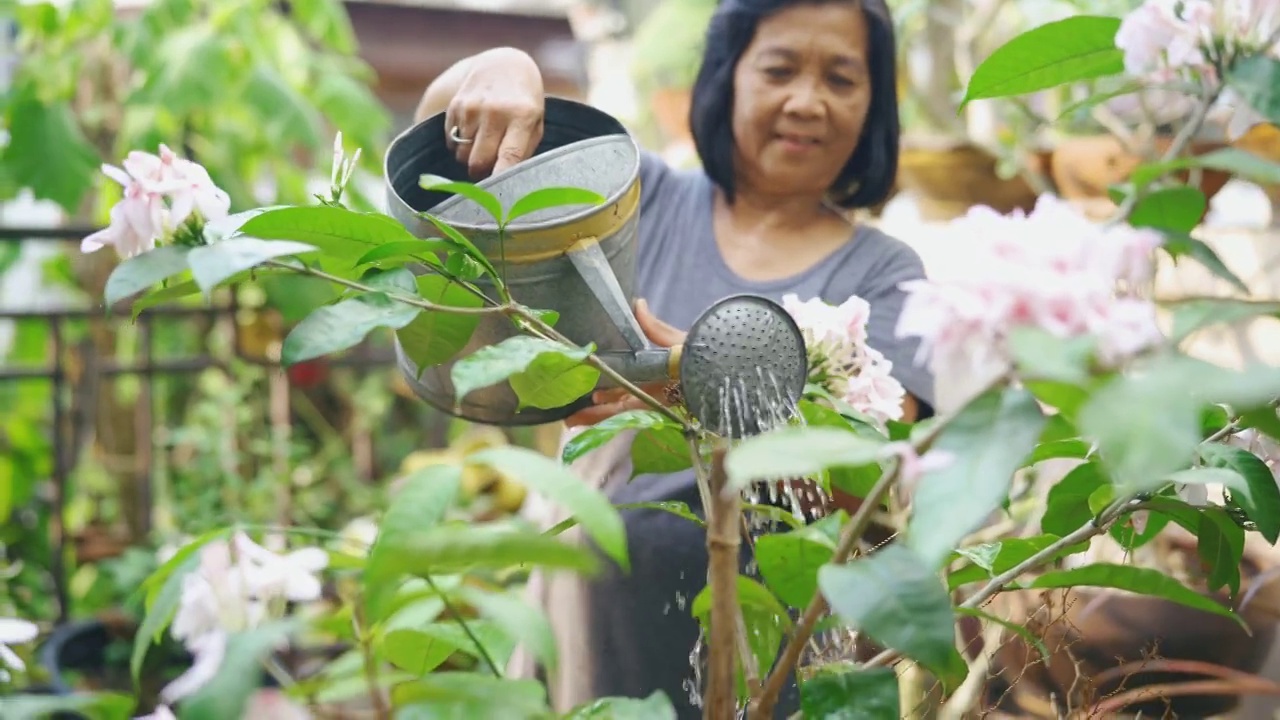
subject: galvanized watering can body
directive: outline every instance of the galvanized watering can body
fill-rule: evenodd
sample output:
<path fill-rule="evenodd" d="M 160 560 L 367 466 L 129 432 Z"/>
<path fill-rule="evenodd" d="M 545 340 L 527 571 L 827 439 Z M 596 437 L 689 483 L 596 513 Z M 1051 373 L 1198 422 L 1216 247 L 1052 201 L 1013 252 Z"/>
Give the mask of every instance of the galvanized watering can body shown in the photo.
<path fill-rule="evenodd" d="M 555 328 L 576 344 L 594 343 L 601 356 L 642 357 L 647 345 L 630 309 L 633 296 L 639 204 L 639 147 L 619 121 L 589 106 L 562 99 L 547 98 L 543 140 L 532 158 L 477 184 L 499 198 L 505 208 L 533 190 L 549 187 L 576 187 L 591 190 L 606 198 L 604 205 L 549 208 L 517 219 L 508 226 L 504 248 L 499 248 L 497 223 L 484 209 L 465 197 L 423 190 L 418 183 L 423 173 L 467 181 L 466 172 L 445 144 L 444 114 L 428 119 L 400 135 L 387 150 L 385 167 L 389 213 L 419 238 L 441 237 L 439 229 L 418 214 L 427 210 L 469 238 L 503 273 L 512 299 L 531 308 L 553 310 L 560 314 Z M 398 364 L 411 388 L 424 401 L 441 410 L 470 421 L 494 425 L 529 425 L 560 421 L 589 403 L 589 395 L 568 406 L 550 409 L 522 408 L 507 382 L 472 391 L 464 398 L 456 398 L 450 374 L 456 360 L 486 346 L 494 345 L 519 333 L 509 319 L 497 314 L 482 316 L 468 346 L 449 362 L 422 370 L 396 342 Z M 653 353 L 651 376 L 664 377 L 667 353 Z M 478 279 L 477 286 L 494 298 L 493 285 Z"/>

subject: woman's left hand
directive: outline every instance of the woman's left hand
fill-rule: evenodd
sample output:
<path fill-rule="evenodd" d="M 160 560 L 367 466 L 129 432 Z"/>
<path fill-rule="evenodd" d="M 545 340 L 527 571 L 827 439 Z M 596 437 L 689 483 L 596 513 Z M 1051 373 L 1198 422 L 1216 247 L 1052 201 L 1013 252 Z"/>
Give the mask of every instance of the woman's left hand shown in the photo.
<path fill-rule="evenodd" d="M 567 418 L 565 422 L 568 427 L 590 426 L 625 411 L 649 409 L 648 405 L 622 388 L 611 388 L 596 391 L 592 397 L 594 405 L 584 409 Z M 660 347 L 668 348 L 681 345 L 686 337 L 685 333 L 657 318 L 650 310 L 645 300 L 641 299 L 635 302 L 635 315 L 640 326 L 650 341 Z M 663 402 L 668 403 L 667 393 L 668 381 L 641 384 L 640 388 L 646 393 Z"/>

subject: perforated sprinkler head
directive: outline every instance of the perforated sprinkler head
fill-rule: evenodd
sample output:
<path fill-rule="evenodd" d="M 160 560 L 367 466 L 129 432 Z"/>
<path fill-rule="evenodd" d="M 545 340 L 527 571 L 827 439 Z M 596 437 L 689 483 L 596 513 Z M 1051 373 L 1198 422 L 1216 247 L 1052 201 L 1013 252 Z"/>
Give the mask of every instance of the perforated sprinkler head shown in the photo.
<path fill-rule="evenodd" d="M 801 330 L 783 307 L 766 298 L 754 295 L 736 295 L 725 298 L 708 308 L 691 326 L 681 352 L 679 368 L 681 390 L 687 410 L 707 429 L 723 436 L 737 439 L 761 433 L 790 419 L 795 413 L 807 380 L 807 354 Z"/>

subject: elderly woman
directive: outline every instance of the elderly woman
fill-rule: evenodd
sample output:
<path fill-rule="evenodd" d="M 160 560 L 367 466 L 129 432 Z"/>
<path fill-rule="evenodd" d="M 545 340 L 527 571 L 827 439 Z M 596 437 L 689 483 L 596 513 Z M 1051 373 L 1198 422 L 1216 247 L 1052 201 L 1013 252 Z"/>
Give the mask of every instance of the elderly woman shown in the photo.
<path fill-rule="evenodd" d="M 904 299 L 899 283 L 925 276 L 921 260 L 910 247 L 874 228 L 851 223 L 845 210 L 874 206 L 885 198 L 895 178 L 899 145 L 893 26 L 884 0 L 722 0 L 707 32 L 705 55 L 692 94 L 691 127 L 702 168 L 678 172 L 650 153 L 642 159 L 637 316 L 653 341 L 670 346 L 705 308 L 731 293 L 755 293 L 778 300 L 788 292 L 837 304 L 856 294 L 870 303 L 869 343 L 894 363 L 894 374 L 908 391 L 905 416 L 919 419 L 930 412 L 934 379 L 914 362 L 915 344 L 895 338 L 894 327 Z M 583 584 L 572 605 L 544 599 L 555 620 L 562 651 L 559 677 L 550 679 L 553 700 L 560 709 L 601 696 L 644 697 L 661 689 L 674 703 L 681 718 L 701 717 L 693 696 L 690 656 L 699 631 L 686 606 L 705 585 L 707 561 L 703 531 L 688 521 L 655 509 L 625 511 L 632 567 L 628 574 L 613 568 Z M 418 121 L 445 111 L 450 146 L 477 179 L 526 159 L 540 141 L 544 91 L 538 67 L 526 53 L 504 47 L 461 60 L 427 88 L 417 113 Z M 579 469 L 586 481 L 600 484 L 616 503 L 679 501 L 702 513 L 692 472 L 640 476 L 628 483 L 631 468 L 625 446 L 604 448 Z M 568 424 L 585 425 L 639 405 L 607 391 Z M 797 709 L 794 686 L 779 707 L 779 718 Z M 848 508 L 857 499 L 837 497 L 837 504 Z"/>

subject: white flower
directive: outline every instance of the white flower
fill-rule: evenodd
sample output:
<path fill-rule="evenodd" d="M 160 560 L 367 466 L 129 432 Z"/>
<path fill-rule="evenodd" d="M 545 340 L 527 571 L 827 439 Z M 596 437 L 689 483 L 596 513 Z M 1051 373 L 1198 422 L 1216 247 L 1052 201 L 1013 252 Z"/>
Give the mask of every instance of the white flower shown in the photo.
<path fill-rule="evenodd" d="M 164 703 L 172 704 L 195 693 L 216 675 L 225 657 L 228 638 L 228 634 L 224 632 L 210 632 L 187 644 L 188 649 L 193 655 L 194 661 L 188 670 L 165 686 L 161 691 L 160 696 Z"/>
<path fill-rule="evenodd" d="M 328 554 L 317 548 L 303 548 L 283 555 L 272 552 L 250 539 L 247 534 L 238 531 L 229 539 L 209 542 L 200 549 L 198 567 L 184 577 L 181 597 L 170 630 L 172 636 L 182 642 L 197 657 L 194 666 L 167 689 L 166 702 L 195 691 L 215 672 L 221 660 L 228 634 L 252 629 L 283 613 L 285 602 L 307 602 L 321 597 L 321 583 L 315 574 L 328 565 Z"/>
<path fill-rule="evenodd" d="M 207 171 L 201 165 L 179 157 L 162 143 L 159 155 L 134 150 L 130 152 L 123 163 L 124 169 L 109 165 L 102 165 L 103 173 L 124 187 L 124 197 L 111 209 L 109 226 L 85 238 L 81 246 L 82 252 L 93 252 L 107 245 L 113 245 L 121 257 L 128 258 L 150 250 L 196 213 L 206 222 L 221 219 L 227 216 L 230 206 L 230 197 L 213 183 Z"/>
<path fill-rule="evenodd" d="M 25 670 L 25 665 L 21 658 L 8 646 L 27 643 L 35 639 L 39 634 L 38 626 L 26 620 L 15 618 L 0 618 L 0 662 L 15 670 L 21 671 Z"/>
<path fill-rule="evenodd" d="M 148 715 L 135 717 L 134 720 L 177 720 L 177 718 L 167 705 L 161 704 L 155 708 L 153 713 Z"/>
<path fill-rule="evenodd" d="M 110 221 L 107 227 L 84 238 L 80 249 L 87 254 L 111 244 L 122 258 L 128 258 L 153 249 L 157 240 L 165 235 L 172 227 L 168 208 L 164 204 L 162 195 L 117 167 L 103 164 L 102 169 L 107 176 L 120 183 L 124 188 L 124 196 L 110 211 Z"/>
<path fill-rule="evenodd" d="M 902 418 L 905 389 L 891 374 L 892 363 L 879 352 L 867 344 L 867 324 L 870 317 L 870 305 L 855 295 L 836 307 L 817 297 L 803 302 L 794 293 L 783 296 L 782 304 L 801 330 L 810 362 L 810 379 L 857 410 L 881 423 Z"/>
<path fill-rule="evenodd" d="M 1030 214 L 1000 215 L 987 207 L 976 208 L 950 225 L 956 243 L 963 243 L 979 258 L 974 271 L 950 280 L 916 280 L 901 284 L 907 296 L 896 330 L 898 337 L 920 337 L 919 360 L 928 360 L 936 375 L 944 377 L 966 396 L 1012 366 L 1007 337 L 1016 328 L 1037 328 L 1061 339 L 1090 336 L 1098 340 L 1098 359 L 1112 367 L 1161 341 L 1154 305 L 1131 294 L 1153 276 L 1154 250 L 1163 240 L 1155 231 L 1122 226 L 1109 229 L 1088 220 L 1067 202 L 1045 194 Z"/>

